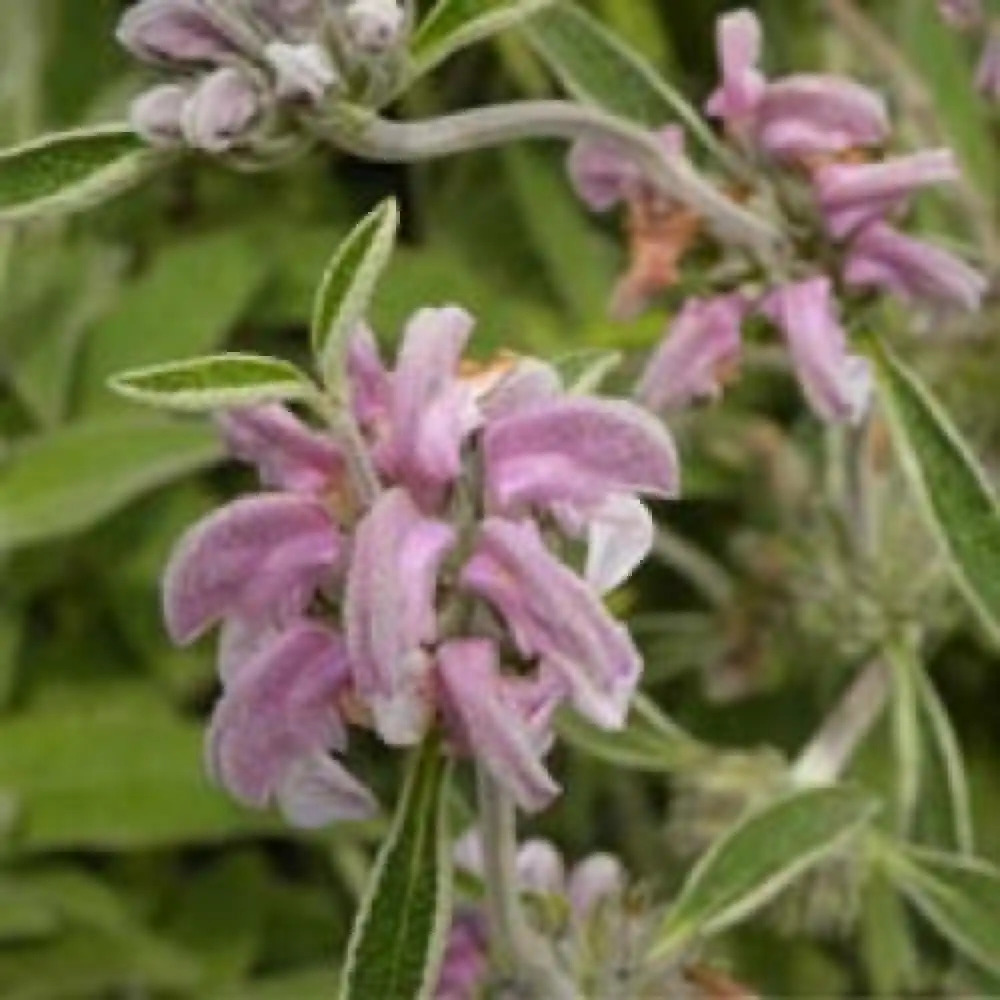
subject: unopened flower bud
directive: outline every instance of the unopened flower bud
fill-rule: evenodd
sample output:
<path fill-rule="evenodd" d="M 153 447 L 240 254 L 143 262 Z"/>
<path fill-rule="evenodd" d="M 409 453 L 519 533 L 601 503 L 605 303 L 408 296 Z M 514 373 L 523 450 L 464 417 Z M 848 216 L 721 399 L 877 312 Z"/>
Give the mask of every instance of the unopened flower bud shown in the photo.
<path fill-rule="evenodd" d="M 185 105 L 182 118 L 184 136 L 192 147 L 211 153 L 222 153 L 238 145 L 255 123 L 262 109 L 261 96 L 247 75 L 234 68 L 223 68 L 206 77 Z"/>
<path fill-rule="evenodd" d="M 209 5 L 192 0 L 143 0 L 124 13 L 117 30 L 118 41 L 136 57 L 149 62 L 187 64 L 216 64 L 239 54 L 242 50 L 241 41 L 234 32 L 234 25 L 225 20 Z"/>
<path fill-rule="evenodd" d="M 153 146 L 164 147 L 176 146 L 184 141 L 182 126 L 182 116 L 185 105 L 190 96 L 190 89 L 180 84 L 165 84 L 149 89 L 134 100 L 130 110 L 130 123 L 137 134 Z"/>
<path fill-rule="evenodd" d="M 351 40 L 362 53 L 371 56 L 381 56 L 396 47 L 400 40 L 405 22 L 405 13 L 396 0 L 353 0 L 346 10 L 345 21 L 348 34 Z"/>
<path fill-rule="evenodd" d="M 275 40 L 266 47 L 266 56 L 276 73 L 276 93 L 280 100 L 306 98 L 318 102 L 338 80 L 338 74 L 326 50 L 315 42 L 297 45 Z"/>

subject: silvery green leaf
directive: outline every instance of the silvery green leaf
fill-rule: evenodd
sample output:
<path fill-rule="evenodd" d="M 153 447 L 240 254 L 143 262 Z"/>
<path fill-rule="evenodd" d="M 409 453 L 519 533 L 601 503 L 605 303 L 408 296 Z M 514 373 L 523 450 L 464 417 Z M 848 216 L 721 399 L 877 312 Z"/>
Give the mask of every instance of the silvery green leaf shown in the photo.
<path fill-rule="evenodd" d="M 413 40 L 411 51 L 412 66 L 407 78 L 407 83 L 429 72 L 458 50 L 467 47 L 520 23 L 551 4 L 555 0 L 439 0 L 420 24 Z"/>
<path fill-rule="evenodd" d="M 892 881 L 922 915 L 967 958 L 1000 975 L 1000 869 L 984 861 L 880 840 L 877 855 Z"/>
<path fill-rule="evenodd" d="M 164 160 L 164 154 L 150 149 L 127 125 L 115 124 L 48 135 L 0 153 L 0 223 L 72 213 L 89 208 L 118 194 L 150 175 Z"/>
<path fill-rule="evenodd" d="M 453 873 L 451 836 L 448 819 L 450 768 L 436 740 L 430 738 L 415 756 L 390 832 L 380 851 L 352 931 L 340 993 L 340 1000 L 427 1000 L 436 985 L 451 918 Z"/>
<path fill-rule="evenodd" d="M 325 272 L 315 300 L 312 321 L 312 345 L 319 369 L 327 385 L 338 388 L 342 380 L 346 361 L 347 339 L 357 324 L 362 321 L 367 313 L 378 282 L 391 257 L 399 224 L 399 210 L 395 199 L 386 199 L 359 223 L 337 249 Z"/>
<path fill-rule="evenodd" d="M 222 452 L 216 436 L 206 427 L 179 423 L 158 417 L 129 415 L 121 418 L 83 422 L 20 442 L 0 469 L 0 552 L 63 537 L 91 526 L 153 489 L 192 473 L 216 461 Z"/>
<path fill-rule="evenodd" d="M 907 646 L 900 643 L 890 647 L 886 652 L 886 659 L 891 669 L 892 683 L 890 714 L 895 757 L 897 826 L 904 835 L 910 830 L 918 803 L 922 782 L 922 767 L 923 745 L 918 694 L 918 675 L 923 668 Z"/>
<path fill-rule="evenodd" d="M 553 365 L 559 373 L 563 384 L 569 393 L 579 395 L 592 394 L 598 391 L 608 377 L 620 366 L 623 359 L 623 352 L 595 348 L 580 350 L 561 356 L 553 361 Z"/>
<path fill-rule="evenodd" d="M 653 957 L 664 958 L 686 947 L 693 939 L 722 931 L 760 909 L 803 873 L 838 850 L 869 823 L 877 811 L 877 803 L 866 793 L 850 787 L 828 787 L 799 790 L 752 812 L 734 826 L 704 854 L 688 876 L 652 945 Z"/>
<path fill-rule="evenodd" d="M 108 382 L 111 388 L 125 398 L 161 409 L 189 412 L 209 412 L 225 408 L 270 402 L 303 400 L 315 395 L 317 390 L 305 374 L 289 362 L 264 356 L 230 353 L 156 365 L 116 375 Z"/>
<path fill-rule="evenodd" d="M 702 762 L 712 753 L 712 749 L 702 744 L 667 717 L 654 703 L 640 694 L 634 700 L 626 727 L 620 731 L 607 731 L 591 725 L 576 713 L 567 710 L 558 714 L 557 725 L 561 736 L 578 749 L 599 760 L 628 769 L 658 773 L 665 773 L 688 769 Z"/>
<path fill-rule="evenodd" d="M 948 564 L 959 588 L 994 639 L 1000 643 L 1000 506 L 983 472 L 963 438 L 919 377 L 877 339 L 873 353 L 882 399 L 897 452 L 926 519 L 948 556 Z"/>

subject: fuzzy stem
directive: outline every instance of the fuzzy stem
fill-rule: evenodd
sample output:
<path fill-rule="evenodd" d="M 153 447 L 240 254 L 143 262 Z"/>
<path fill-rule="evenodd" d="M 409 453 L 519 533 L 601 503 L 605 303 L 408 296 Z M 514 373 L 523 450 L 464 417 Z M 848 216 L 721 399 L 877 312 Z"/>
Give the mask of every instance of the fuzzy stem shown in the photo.
<path fill-rule="evenodd" d="M 665 194 L 699 211 L 722 241 L 747 247 L 764 265 L 773 265 L 785 241 L 775 225 L 746 209 L 701 177 L 686 158 L 665 156 L 654 134 L 599 109 L 561 99 L 513 102 L 459 112 L 419 122 L 395 122 L 373 115 L 350 120 L 310 120 L 315 131 L 333 144 L 365 159 L 384 162 L 412 162 L 449 156 L 523 140 L 542 139 L 595 139 L 609 141 L 629 152 L 654 185 Z"/>
<path fill-rule="evenodd" d="M 514 803 L 482 766 L 477 766 L 479 818 L 484 858 L 484 876 L 490 937 L 494 960 L 505 981 L 516 990 L 527 989 L 533 1000 L 576 1000 L 576 991 L 555 963 L 545 944 L 532 929 L 526 920 L 519 897 L 516 867 L 516 815 Z"/>

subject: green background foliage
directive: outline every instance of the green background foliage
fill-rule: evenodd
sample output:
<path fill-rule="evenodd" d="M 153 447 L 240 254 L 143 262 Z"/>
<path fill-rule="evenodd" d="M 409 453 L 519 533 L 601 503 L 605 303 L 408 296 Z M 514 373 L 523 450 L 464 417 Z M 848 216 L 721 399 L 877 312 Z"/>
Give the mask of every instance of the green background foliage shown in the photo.
<path fill-rule="evenodd" d="M 91 215 L 0 230 L 0 996 L 8 1000 L 161 997 L 250 1000 L 332 997 L 356 906 L 385 824 L 351 825 L 303 838 L 270 816 L 239 810 L 203 777 L 201 729 L 216 690 L 210 644 L 179 652 L 166 643 L 158 615 L 158 572 L 181 529 L 250 481 L 226 463 L 204 422 L 146 416 L 105 388 L 110 374 L 202 353 L 241 352 L 307 360 L 313 294 L 333 247 L 383 196 L 396 195 L 402 207 L 401 245 L 376 296 L 372 324 L 388 349 L 416 306 L 456 301 L 479 317 L 472 350 L 484 359 L 502 348 L 557 355 L 626 348 L 625 377 L 659 335 L 676 295 L 632 325 L 605 319 L 605 302 L 624 261 L 615 222 L 588 218 L 567 188 L 560 149 L 543 143 L 410 168 L 375 168 L 322 149 L 280 172 L 246 176 L 191 159 Z M 585 731 L 553 757 L 567 795 L 533 825 L 576 858 L 599 847 L 621 852 L 634 874 L 662 895 L 678 890 L 697 855 L 749 805 L 778 789 L 771 772 L 806 741 L 852 670 L 900 623 L 920 628 L 930 660 L 919 689 L 936 684 L 964 750 L 980 856 L 1000 864 L 1000 656 L 961 602 L 885 442 L 875 435 L 882 481 L 880 549 L 867 563 L 848 553 L 834 509 L 842 486 L 829 472 L 839 441 L 822 438 L 771 348 L 752 346 L 742 379 L 723 404 L 676 420 L 688 480 L 685 500 L 656 511 L 663 528 L 656 557 L 614 601 L 646 652 L 648 695 L 699 741 L 654 720 L 626 747 L 589 757 Z M 997 121 L 970 86 L 973 52 L 938 23 L 930 0 L 879 0 L 862 6 L 899 46 L 900 67 L 886 74 L 818 0 L 762 0 L 772 69 L 827 67 L 856 73 L 891 93 L 904 144 L 954 143 L 970 178 L 959 198 L 928 199 L 917 221 L 996 263 Z M 857 892 L 858 929 L 833 935 L 815 914 L 844 888 L 819 871 L 805 901 L 784 897 L 761 920 L 713 941 L 711 957 L 767 995 L 896 996 L 905 990 L 990 989 L 923 925 L 887 883 L 871 877 Z M 122 4 L 111 0 L 0 0 L 0 141 L 8 147 L 42 132 L 119 118 L 142 79 L 111 39 Z M 899 310 L 878 314 L 879 331 L 940 396 L 985 466 L 993 488 L 1000 484 L 1000 340 L 995 303 L 974 319 L 922 329 Z M 712 84 L 714 0 L 589 0 L 582 4 L 636 48 L 681 92 L 700 102 Z M 515 32 L 454 57 L 402 98 L 394 112 L 413 117 L 511 97 L 552 95 L 557 88 L 526 36 Z M 928 744 L 914 838 L 929 848 L 947 848 L 954 743 L 932 688 L 921 717 Z M 850 776 L 870 788 L 892 791 L 893 736 L 888 722 L 871 736 Z M 399 756 L 360 739 L 353 752 L 390 807 L 401 786 Z M 707 767 L 701 744 L 727 749 L 726 767 Z"/>

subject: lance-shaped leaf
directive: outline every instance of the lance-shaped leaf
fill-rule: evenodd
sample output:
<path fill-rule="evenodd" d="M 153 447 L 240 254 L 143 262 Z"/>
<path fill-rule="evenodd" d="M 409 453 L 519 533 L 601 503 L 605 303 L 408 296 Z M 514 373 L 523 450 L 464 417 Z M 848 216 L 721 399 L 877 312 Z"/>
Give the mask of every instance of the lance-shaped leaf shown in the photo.
<path fill-rule="evenodd" d="M 609 731 L 593 726 L 576 713 L 568 710 L 559 713 L 557 727 L 561 736 L 582 751 L 597 759 L 616 766 L 635 770 L 662 773 L 682 771 L 698 765 L 712 755 L 713 749 L 701 743 L 677 725 L 646 697 L 639 694 L 633 701 L 626 727 L 619 731 Z"/>
<path fill-rule="evenodd" d="M 682 95 L 671 87 L 643 57 L 576 3 L 562 0 L 535 15 L 524 27 L 529 42 L 565 88 L 574 97 L 651 128 L 659 128 L 672 121 L 679 120 L 709 149 L 719 152 L 719 144 L 704 120 Z"/>
<path fill-rule="evenodd" d="M 0 153 L 0 223 L 81 211 L 110 198 L 139 182 L 164 162 L 164 155 L 148 148 L 127 125 L 109 125 L 48 135 Z"/>
<path fill-rule="evenodd" d="M 839 849 L 871 820 L 877 809 L 876 802 L 864 792 L 844 786 L 799 790 L 749 814 L 710 848 L 690 873 L 652 946 L 653 955 L 661 958 L 681 950 L 694 938 L 718 932 L 734 924 L 765 905 L 803 873 Z"/>
<path fill-rule="evenodd" d="M 340 993 L 340 1000 L 426 1000 L 436 985 L 451 917 L 453 878 L 448 810 L 450 768 L 436 740 L 428 739 L 415 758 L 389 834 L 380 851 L 352 931 Z"/>
<path fill-rule="evenodd" d="M 264 356 L 230 353 L 156 365 L 120 374 L 110 380 L 109 385 L 116 392 L 129 399 L 158 408 L 186 412 L 207 412 L 225 408 L 248 406 L 265 403 L 303 400 L 315 395 L 317 390 L 305 374 L 289 362 Z"/>
<path fill-rule="evenodd" d="M 1000 975 L 1000 869 L 983 861 L 920 848 L 914 848 L 880 839 L 877 854 L 892 881 L 924 917 L 966 957 Z"/>
<path fill-rule="evenodd" d="M 345 367 L 348 337 L 367 313 L 378 282 L 391 257 L 399 225 L 399 210 L 395 199 L 387 199 L 381 203 L 356 226 L 336 251 L 325 272 L 315 300 L 312 321 L 312 344 L 319 370 L 326 384 L 337 389 L 342 381 Z"/>
<path fill-rule="evenodd" d="M 412 63 L 408 81 L 426 74 L 458 50 L 467 47 L 526 20 L 543 8 L 552 4 L 555 0 L 440 0 L 419 26 L 413 41 L 411 52 Z"/>
<path fill-rule="evenodd" d="M 145 414 L 110 420 L 80 422 L 18 445 L 0 470 L 0 552 L 59 538 L 89 527 L 147 492 L 210 464 L 221 456 L 221 447 L 215 435 L 205 427 L 179 423 Z"/>
<path fill-rule="evenodd" d="M 1000 642 L 1000 508 L 983 472 L 956 428 L 917 375 L 877 340 L 874 354 L 879 385 L 892 436 L 903 466 L 929 524 L 943 546 L 956 582 L 994 639 Z"/>

